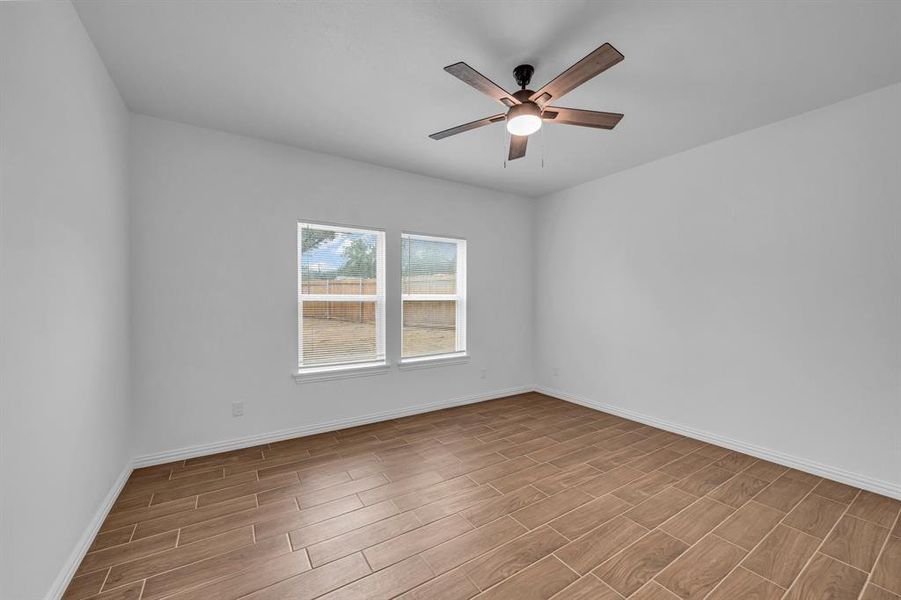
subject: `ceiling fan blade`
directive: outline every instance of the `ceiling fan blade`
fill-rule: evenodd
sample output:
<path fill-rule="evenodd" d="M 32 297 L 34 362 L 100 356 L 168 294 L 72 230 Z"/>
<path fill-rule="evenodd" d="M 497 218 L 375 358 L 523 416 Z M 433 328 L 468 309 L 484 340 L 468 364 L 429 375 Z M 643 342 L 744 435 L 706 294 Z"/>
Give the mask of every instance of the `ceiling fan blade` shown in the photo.
<path fill-rule="evenodd" d="M 497 122 L 505 120 L 505 114 L 501 113 L 493 116 L 481 119 L 451 128 L 429 135 L 429 137 L 435 140 L 438 140 L 474 129 Z"/>
<path fill-rule="evenodd" d="M 625 115 L 619 113 L 615 113 L 575 109 L 553 106 L 549 106 L 542 113 L 542 119 L 549 122 L 604 129 L 613 129 Z"/>
<path fill-rule="evenodd" d="M 508 160 L 514 160 L 525 156 L 528 140 L 528 136 L 521 136 L 511 135 L 509 151 Z"/>
<path fill-rule="evenodd" d="M 443 68 L 444 70 L 481 92 L 509 107 L 521 103 L 499 86 L 464 62 L 459 62 Z"/>
<path fill-rule="evenodd" d="M 577 87 L 623 60 L 624 56 L 609 43 L 605 43 L 552 80 L 532 95 L 530 99 L 543 106 L 552 100 L 556 100 Z"/>

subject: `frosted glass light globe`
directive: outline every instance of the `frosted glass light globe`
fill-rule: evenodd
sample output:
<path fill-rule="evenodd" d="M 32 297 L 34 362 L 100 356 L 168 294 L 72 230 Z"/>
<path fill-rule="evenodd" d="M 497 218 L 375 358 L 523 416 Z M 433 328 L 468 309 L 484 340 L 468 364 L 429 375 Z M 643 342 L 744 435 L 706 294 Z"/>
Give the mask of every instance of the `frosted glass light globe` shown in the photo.
<path fill-rule="evenodd" d="M 542 124 L 541 117 L 534 115 L 524 114 L 515 117 L 507 121 L 507 129 L 512 135 L 523 136 L 527 136 L 532 134 L 539 130 Z"/>
<path fill-rule="evenodd" d="M 518 136 L 527 136 L 532 134 L 539 130 L 542 124 L 541 115 L 541 109 L 533 102 L 527 101 L 514 106 L 508 111 L 506 118 L 507 122 L 506 126 L 509 133 Z"/>

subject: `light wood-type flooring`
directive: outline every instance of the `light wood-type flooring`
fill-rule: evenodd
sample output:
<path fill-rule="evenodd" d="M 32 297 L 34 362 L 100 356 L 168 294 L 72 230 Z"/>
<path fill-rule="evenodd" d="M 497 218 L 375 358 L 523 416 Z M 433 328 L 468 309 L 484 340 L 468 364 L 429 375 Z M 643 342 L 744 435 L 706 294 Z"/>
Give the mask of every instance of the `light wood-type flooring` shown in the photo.
<path fill-rule="evenodd" d="M 65 594 L 65 600 L 196 600 L 413 599 L 725 600 L 901 600 L 901 502 L 658 429 L 541 395 L 531 393 L 134 471 Z"/>

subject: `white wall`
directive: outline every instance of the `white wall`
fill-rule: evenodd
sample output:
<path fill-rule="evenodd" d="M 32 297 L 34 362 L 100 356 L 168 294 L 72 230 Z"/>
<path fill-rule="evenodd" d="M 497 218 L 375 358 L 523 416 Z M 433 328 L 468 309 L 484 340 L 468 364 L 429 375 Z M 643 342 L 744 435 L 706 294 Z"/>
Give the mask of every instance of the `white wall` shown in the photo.
<path fill-rule="evenodd" d="M 899 392 L 901 341 L 901 85 L 896 85 L 545 197 L 537 205 L 534 223 L 538 244 L 535 276 L 536 364 L 539 384 L 579 398 L 620 408 L 867 477 L 901 491 L 901 398 Z"/>
<path fill-rule="evenodd" d="M 527 199 L 153 118 L 136 115 L 132 121 L 131 180 L 133 204 L 134 391 L 138 456 L 172 450 L 506 390 L 531 384 L 531 269 L 530 265 L 531 207 Z M 296 225 L 298 219 L 383 228 L 387 231 L 388 359 L 396 362 L 399 346 L 399 238 L 401 230 L 461 236 L 468 240 L 469 345 L 472 363 L 327 382 L 296 384 Z M 231 417 L 231 402 L 245 401 L 245 416 Z"/>
<path fill-rule="evenodd" d="M 74 550 L 84 549 L 82 536 L 132 455 L 129 440 L 128 326 L 127 155 L 128 113 L 70 3 L 0 3 L 0 226 L 0 482 L 0 597 L 4 600 L 34 600 L 44 596 Z"/>

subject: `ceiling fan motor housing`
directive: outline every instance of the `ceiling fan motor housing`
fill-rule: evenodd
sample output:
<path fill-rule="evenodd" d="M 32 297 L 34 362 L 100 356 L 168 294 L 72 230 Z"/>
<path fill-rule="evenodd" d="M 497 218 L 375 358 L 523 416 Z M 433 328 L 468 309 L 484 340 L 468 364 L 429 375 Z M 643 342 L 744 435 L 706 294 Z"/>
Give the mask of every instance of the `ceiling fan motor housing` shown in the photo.
<path fill-rule="evenodd" d="M 522 103 L 529 102 L 530 97 L 535 93 L 531 90 L 524 89 L 514 92 L 512 95 L 515 99 Z"/>
<path fill-rule="evenodd" d="M 518 116 L 528 115 L 541 116 L 541 110 L 536 103 L 526 101 L 521 104 L 511 107 L 507 114 L 507 120 L 511 120 Z"/>

